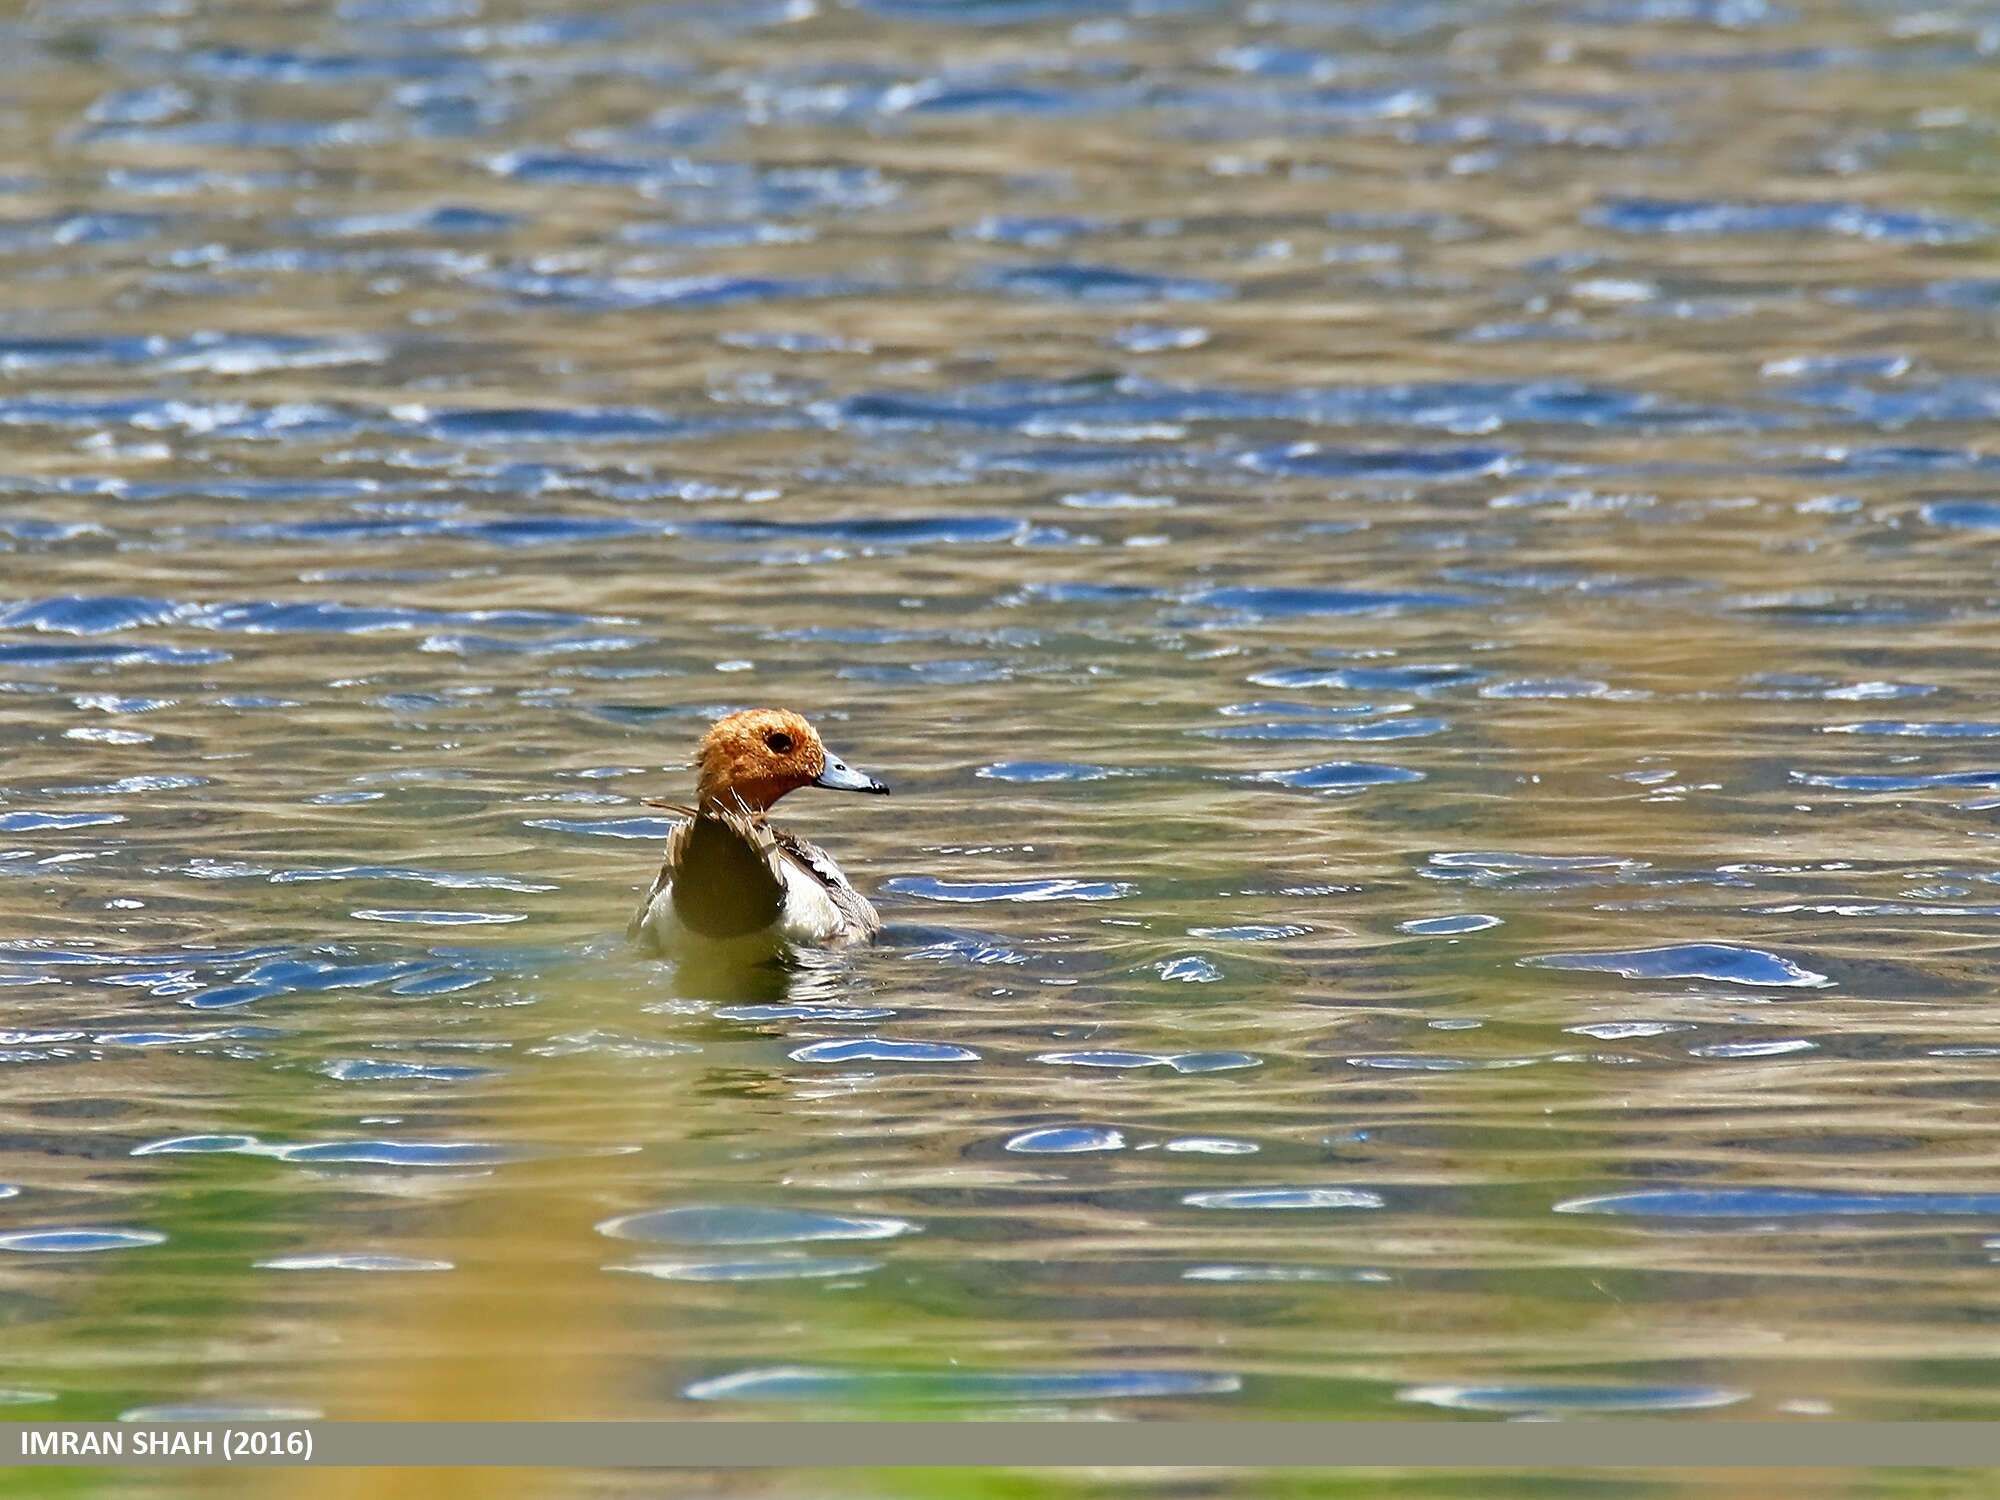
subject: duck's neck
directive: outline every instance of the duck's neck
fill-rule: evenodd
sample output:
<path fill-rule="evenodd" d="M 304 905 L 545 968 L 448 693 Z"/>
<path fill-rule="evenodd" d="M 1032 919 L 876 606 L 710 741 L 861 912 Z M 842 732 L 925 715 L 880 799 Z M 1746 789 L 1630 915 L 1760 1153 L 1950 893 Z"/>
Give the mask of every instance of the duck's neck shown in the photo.
<path fill-rule="evenodd" d="M 697 781 L 697 805 L 702 811 L 744 813 L 759 816 L 766 814 L 777 801 L 801 784 L 794 779 L 729 777 L 705 770 Z"/>
<path fill-rule="evenodd" d="M 771 804 L 777 799 L 756 796 L 740 788 L 732 787 L 719 792 L 705 790 L 698 796 L 697 811 L 704 816 L 745 816 L 761 818 L 768 814 Z"/>

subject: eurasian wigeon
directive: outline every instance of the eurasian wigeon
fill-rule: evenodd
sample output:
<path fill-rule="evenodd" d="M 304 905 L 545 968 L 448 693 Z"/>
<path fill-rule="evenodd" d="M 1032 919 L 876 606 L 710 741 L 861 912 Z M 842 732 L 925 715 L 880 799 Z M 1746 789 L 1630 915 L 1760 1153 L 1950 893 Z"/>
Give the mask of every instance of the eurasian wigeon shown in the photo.
<path fill-rule="evenodd" d="M 809 786 L 881 794 L 890 789 L 847 765 L 826 749 L 813 725 L 795 712 L 768 708 L 740 711 L 715 722 L 696 748 L 697 806 L 664 803 L 683 816 L 669 832 L 663 866 L 628 928 L 628 937 L 663 953 L 703 943 L 745 952 L 778 951 L 791 946 L 836 945 L 871 938 L 882 925 L 873 905 L 851 885 L 833 859 L 817 846 L 768 823 L 770 807 L 794 789 Z"/>

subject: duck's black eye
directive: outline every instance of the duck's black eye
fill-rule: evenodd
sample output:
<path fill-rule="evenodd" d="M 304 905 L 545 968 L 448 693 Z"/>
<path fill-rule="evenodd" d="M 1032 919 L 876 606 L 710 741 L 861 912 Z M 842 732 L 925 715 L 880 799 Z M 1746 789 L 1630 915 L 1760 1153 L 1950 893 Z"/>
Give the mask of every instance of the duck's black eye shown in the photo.
<path fill-rule="evenodd" d="M 774 731 L 766 736 L 765 742 L 772 751 L 781 754 L 789 754 L 794 748 L 794 741 L 790 735 L 782 731 Z"/>

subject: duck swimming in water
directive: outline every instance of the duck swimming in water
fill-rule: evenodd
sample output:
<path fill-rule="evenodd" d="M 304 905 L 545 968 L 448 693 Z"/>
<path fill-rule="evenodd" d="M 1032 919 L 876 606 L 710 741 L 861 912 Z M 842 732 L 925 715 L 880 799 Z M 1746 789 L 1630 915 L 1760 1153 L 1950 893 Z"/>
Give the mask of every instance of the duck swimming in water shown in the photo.
<path fill-rule="evenodd" d="M 628 938 L 662 953 L 702 945 L 771 955 L 793 946 L 836 945 L 872 938 L 882 925 L 873 905 L 853 887 L 832 858 L 814 844 L 769 824 L 768 810 L 790 791 L 809 786 L 887 795 L 888 786 L 849 767 L 826 749 L 816 729 L 796 712 L 765 708 L 734 713 L 714 723 L 696 748 L 697 806 L 664 803 L 683 816 L 669 832 L 663 867 L 628 927 Z"/>

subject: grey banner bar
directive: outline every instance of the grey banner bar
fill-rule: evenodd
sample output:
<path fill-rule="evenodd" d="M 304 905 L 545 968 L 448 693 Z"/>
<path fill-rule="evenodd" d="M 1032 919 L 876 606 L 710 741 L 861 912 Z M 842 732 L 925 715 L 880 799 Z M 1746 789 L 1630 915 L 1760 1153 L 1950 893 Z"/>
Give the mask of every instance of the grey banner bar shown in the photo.
<path fill-rule="evenodd" d="M 1114 1466 L 1255 1468 L 1357 1466 L 1541 1469 L 1589 1467 L 1983 1467 L 2000 1465 L 2000 1423 L 1581 1421 L 1566 1422 L 1234 1423 L 866 1422 L 272 1423 L 0 1423 L 0 1458 L 6 1465 L 497 1466 L 732 1468 L 967 1466 L 987 1467 Z"/>

